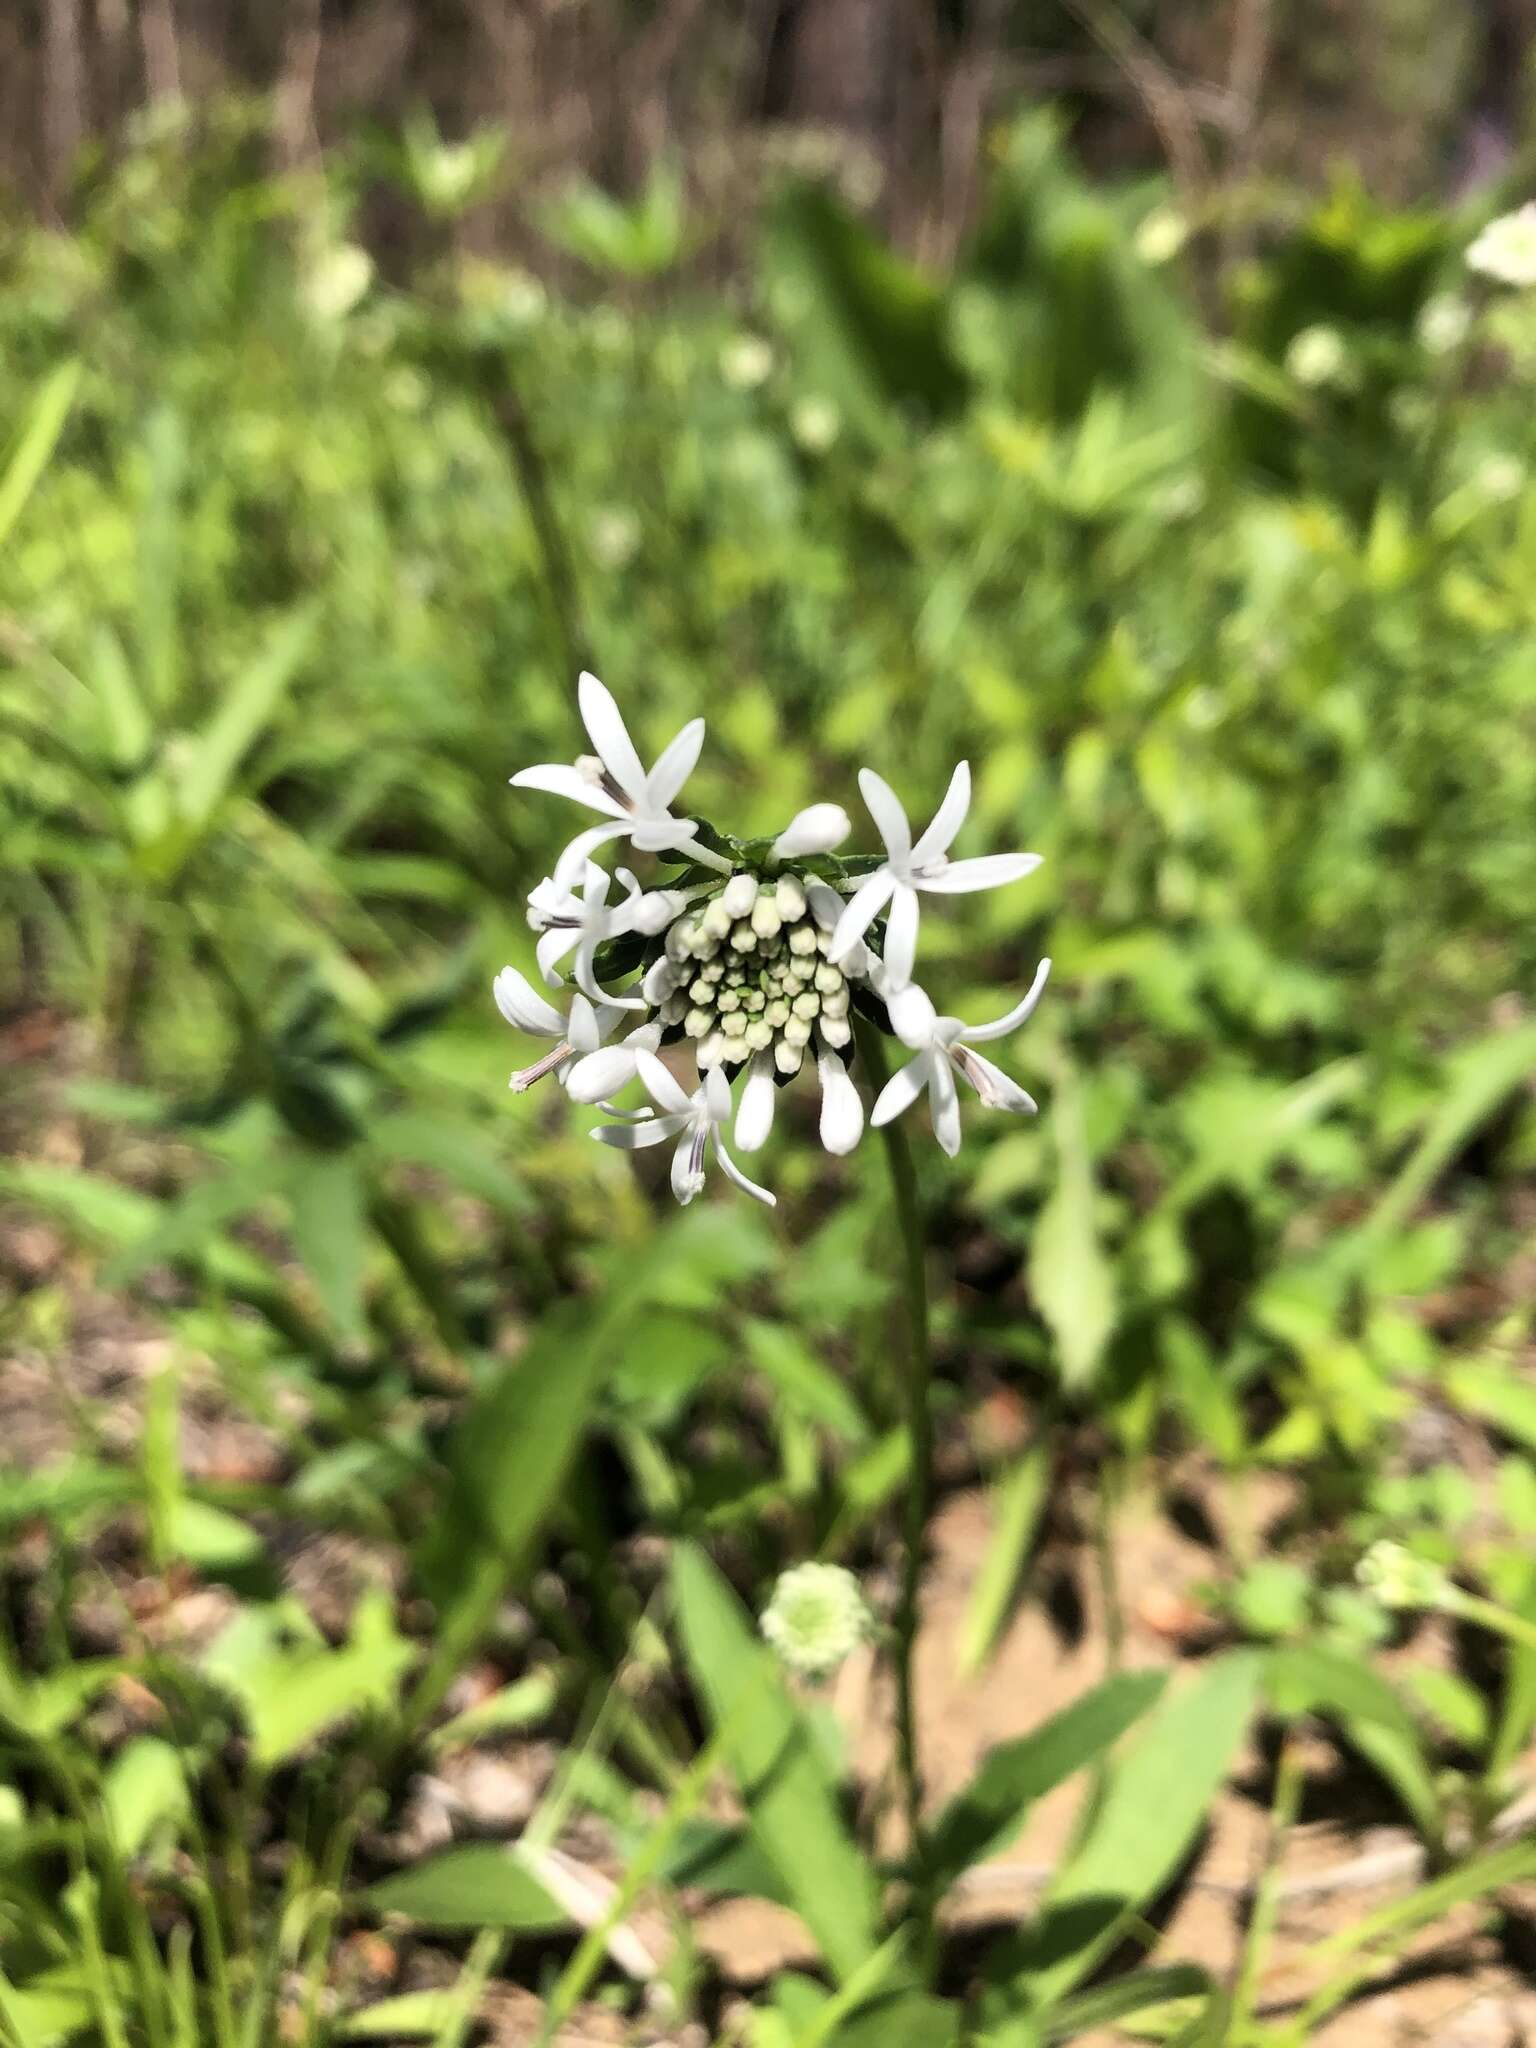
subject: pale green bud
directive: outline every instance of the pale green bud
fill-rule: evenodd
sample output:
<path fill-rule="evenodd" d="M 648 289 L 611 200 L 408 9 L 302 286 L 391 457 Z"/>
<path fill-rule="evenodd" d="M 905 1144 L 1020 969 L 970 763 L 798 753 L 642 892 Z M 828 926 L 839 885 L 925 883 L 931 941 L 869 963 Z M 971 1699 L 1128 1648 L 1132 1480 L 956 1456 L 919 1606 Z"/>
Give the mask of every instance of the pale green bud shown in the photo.
<path fill-rule="evenodd" d="M 761 1620 L 762 1633 L 782 1662 L 797 1674 L 814 1679 L 827 1677 L 870 1636 L 873 1620 L 854 1574 L 839 1566 L 811 1561 L 780 1574 Z"/>

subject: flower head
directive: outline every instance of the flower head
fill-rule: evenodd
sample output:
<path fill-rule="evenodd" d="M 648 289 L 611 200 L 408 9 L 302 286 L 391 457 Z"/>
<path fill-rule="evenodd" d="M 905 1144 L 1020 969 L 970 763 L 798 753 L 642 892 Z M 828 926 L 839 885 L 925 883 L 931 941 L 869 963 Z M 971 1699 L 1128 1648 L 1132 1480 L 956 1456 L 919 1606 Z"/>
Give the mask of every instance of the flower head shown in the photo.
<path fill-rule="evenodd" d="M 1488 223 L 1467 249 L 1466 261 L 1469 268 L 1500 283 L 1519 288 L 1528 288 L 1536 284 L 1536 201 Z"/>
<path fill-rule="evenodd" d="M 1374 1543 L 1359 1561 L 1355 1574 L 1362 1587 L 1374 1594 L 1383 1606 L 1397 1610 L 1431 1609 L 1442 1605 L 1453 1589 L 1445 1572 L 1437 1565 L 1419 1557 L 1402 1544 L 1385 1539 Z"/>
<path fill-rule="evenodd" d="M 1335 326 L 1316 324 L 1303 329 L 1294 336 L 1286 351 L 1285 366 L 1296 383 L 1312 389 L 1341 385 L 1348 381 L 1350 370 L 1350 356 L 1345 338 Z"/>
<path fill-rule="evenodd" d="M 826 1678 L 872 1634 L 872 1617 L 854 1574 L 840 1566 L 813 1561 L 800 1564 L 780 1574 L 760 1624 L 763 1635 L 784 1664 L 799 1675 L 815 1679 Z"/>
<path fill-rule="evenodd" d="M 830 958 L 838 963 L 889 903 L 883 960 L 890 987 L 898 991 L 911 981 L 919 923 L 918 892 L 953 894 L 987 889 L 1023 878 L 1040 865 L 1041 857 L 1031 853 L 1005 854 L 953 861 L 947 853 L 970 808 L 971 784 L 968 762 L 961 762 L 955 769 L 945 796 L 929 827 L 914 841 L 907 815 L 891 787 L 874 771 L 863 769 L 858 778 L 865 802 L 885 843 L 886 859 L 860 886 L 843 911 L 834 932 Z"/>
<path fill-rule="evenodd" d="M 698 753 L 703 721 L 688 724 L 647 774 L 607 690 L 584 674 L 578 695 L 597 759 L 525 770 L 513 783 L 567 794 L 606 814 L 603 822 L 578 836 L 527 899 L 540 973 L 551 989 L 568 973 L 575 986 L 568 1017 L 510 967 L 496 981 L 496 1000 L 510 1023 L 554 1041 L 554 1050 L 513 1079 L 517 1088 L 553 1071 L 571 1100 L 600 1105 L 616 1119 L 593 1133 L 604 1144 L 632 1152 L 673 1142 L 671 1188 L 684 1204 L 699 1193 L 711 1157 L 738 1188 L 769 1205 L 775 1198 L 742 1173 L 724 1143 L 728 1126 L 742 1152 L 759 1150 L 772 1132 L 780 1091 L 806 1068 L 817 1078 L 820 1142 L 833 1155 L 853 1151 L 867 1124 L 855 1027 L 897 1035 L 914 1056 L 880 1095 L 870 1122 L 886 1122 L 927 1085 L 941 1144 L 959 1145 L 956 1073 L 993 1105 L 1032 1110 L 1030 1098 L 971 1046 L 1022 1023 L 1043 987 L 1045 967 L 1021 1006 L 994 1025 L 973 1028 L 938 1013 L 912 981 L 920 892 L 947 895 L 1020 878 L 1039 864 L 1033 853 L 950 860 L 949 849 L 969 809 L 970 773 L 962 762 L 931 825 L 915 840 L 895 794 L 870 770 L 860 780 L 885 844 L 884 859 L 847 864 L 836 852 L 851 828 L 847 812 L 833 801 L 809 804 L 772 840 L 738 840 L 669 811 Z M 591 857 L 600 843 L 614 838 L 686 868 L 674 886 L 645 888 L 628 868 L 609 874 Z M 666 1047 L 691 1047 L 700 1079 L 690 1091 L 657 1056 Z M 638 1080 L 652 1103 L 636 1113 L 614 1108 L 614 1098 Z M 626 1014 L 635 1020 L 621 1038 L 614 1035 Z"/>

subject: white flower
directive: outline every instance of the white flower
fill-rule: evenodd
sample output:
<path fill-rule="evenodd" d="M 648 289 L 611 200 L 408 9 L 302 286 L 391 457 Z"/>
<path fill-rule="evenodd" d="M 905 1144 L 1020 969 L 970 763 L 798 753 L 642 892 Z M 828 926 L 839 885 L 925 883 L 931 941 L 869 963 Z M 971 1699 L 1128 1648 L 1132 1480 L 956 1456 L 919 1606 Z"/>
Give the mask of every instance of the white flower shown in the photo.
<path fill-rule="evenodd" d="M 646 1008 L 643 995 L 617 995 L 602 989 L 594 979 L 595 954 L 606 941 L 636 929 L 636 905 L 645 901 L 635 877 L 626 869 L 616 871 L 628 894 L 624 901 L 610 907 L 608 899 L 611 877 L 591 861 L 586 863 L 583 891 L 579 895 L 553 878 L 545 879 L 529 896 L 528 921 L 541 934 L 536 949 L 537 962 L 548 986 L 560 986 L 557 964 L 574 950 L 571 979 L 590 1001 L 629 1010 Z"/>
<path fill-rule="evenodd" d="M 492 992 L 501 1015 L 515 1028 L 531 1035 L 555 1039 L 554 1049 L 532 1065 L 513 1074 L 508 1085 L 516 1092 L 522 1093 L 551 1072 L 562 1087 L 568 1086 L 574 1067 L 597 1052 L 623 1013 L 610 1004 L 593 1004 L 582 994 L 573 995 L 569 1017 L 563 1016 L 514 968 L 506 965 L 495 978 Z"/>
<path fill-rule="evenodd" d="M 1344 337 L 1336 327 L 1324 324 L 1305 327 L 1295 335 L 1286 350 L 1285 367 L 1296 383 L 1315 389 L 1346 382 L 1350 368 L 1349 349 Z"/>
<path fill-rule="evenodd" d="M 1497 451 L 1484 457 L 1475 470 L 1473 481 L 1480 493 L 1494 503 L 1511 503 L 1521 495 L 1527 483 L 1527 470 L 1520 458 L 1507 451 Z"/>
<path fill-rule="evenodd" d="M 841 417 L 835 405 L 826 398 L 811 396 L 802 399 L 795 404 L 790 417 L 791 433 L 800 447 L 810 454 L 824 454 L 835 442 L 841 429 Z"/>
<path fill-rule="evenodd" d="M 871 1126 L 881 1127 L 909 1107 L 926 1084 L 934 1129 L 942 1148 L 952 1157 L 958 1152 L 961 1134 L 956 1072 L 966 1080 L 986 1106 L 1017 1112 L 1034 1112 L 1035 1101 L 996 1065 L 972 1049 L 976 1044 L 1001 1038 L 1019 1027 L 1033 1011 L 1044 988 L 1052 963 L 1043 960 L 1027 994 L 1009 1014 L 986 1025 L 968 1026 L 953 1016 L 938 1016 L 924 991 L 911 985 L 891 999 L 891 1022 L 899 1037 L 917 1055 L 885 1084 L 870 1117 Z"/>
<path fill-rule="evenodd" d="M 970 805 L 971 787 L 969 765 L 963 761 L 955 770 L 944 799 L 926 831 L 913 843 L 909 821 L 899 800 L 884 779 L 869 769 L 860 770 L 859 783 L 867 806 L 886 844 L 886 861 L 865 880 L 842 911 L 833 934 L 830 958 L 840 965 L 887 903 L 891 904 L 883 953 L 884 968 L 893 992 L 910 984 L 919 922 L 918 891 L 951 894 L 993 888 L 1022 878 L 1041 865 L 1041 857 L 1028 852 L 949 861 L 948 850 L 964 821 Z"/>
<path fill-rule="evenodd" d="M 1173 207 L 1164 205 L 1153 208 L 1138 225 L 1133 240 L 1136 255 L 1150 267 L 1158 267 L 1172 260 L 1182 251 L 1189 237 L 1189 225 L 1183 214 Z"/>
<path fill-rule="evenodd" d="M 771 850 L 774 860 L 783 861 L 832 852 L 851 830 L 851 822 L 846 809 L 834 803 L 826 802 L 813 805 L 799 811 L 773 843 Z"/>
<path fill-rule="evenodd" d="M 710 866 L 723 865 L 695 842 L 693 820 L 673 818 L 670 809 L 696 764 L 705 733 L 705 721 L 699 717 L 685 724 L 646 773 L 611 693 L 593 674 L 582 672 L 578 686 L 578 705 L 597 757 L 574 764 L 539 764 L 515 773 L 510 784 L 562 795 L 606 815 L 611 820 L 580 833 L 563 852 L 555 870 L 556 880 L 570 881 L 597 846 L 626 836 L 638 851 L 685 851 Z"/>
<path fill-rule="evenodd" d="M 720 366 L 722 377 L 733 389 L 748 390 L 761 386 L 771 374 L 774 366 L 773 352 L 769 344 L 760 337 L 752 335 L 740 335 L 723 346 L 720 353 Z"/>
<path fill-rule="evenodd" d="M 1446 355 L 1458 348 L 1467 337 L 1472 323 L 1472 310 L 1466 300 L 1450 293 L 1440 293 L 1428 300 L 1419 313 L 1416 330 L 1421 345 L 1432 355 Z"/>
<path fill-rule="evenodd" d="M 732 1108 L 730 1086 L 718 1066 L 705 1071 L 700 1085 L 690 1096 L 655 1054 L 641 1050 L 636 1056 L 638 1074 L 661 1113 L 648 1121 L 599 1127 L 592 1135 L 601 1142 L 623 1150 L 636 1150 L 677 1138 L 670 1175 L 673 1194 L 685 1206 L 704 1188 L 706 1153 L 712 1148 L 725 1174 L 739 1189 L 768 1206 L 776 1206 L 776 1197 L 744 1175 L 727 1152 L 721 1134 Z"/>
<path fill-rule="evenodd" d="M 635 1027 L 619 1042 L 587 1051 L 562 1073 L 562 1080 L 571 1099 L 584 1104 L 611 1107 L 610 1099 L 637 1078 L 639 1053 L 656 1053 L 663 1033 L 661 1023 L 652 1021 Z"/>
<path fill-rule="evenodd" d="M 825 1678 L 872 1634 L 873 1620 L 856 1577 L 844 1567 L 811 1560 L 783 1572 L 776 1581 L 770 1602 L 759 1622 L 763 1636 L 787 1667 L 807 1678 Z"/>
<path fill-rule="evenodd" d="M 1487 223 L 1468 249 L 1465 258 L 1469 269 L 1516 288 L 1536 285 L 1536 201 Z"/>

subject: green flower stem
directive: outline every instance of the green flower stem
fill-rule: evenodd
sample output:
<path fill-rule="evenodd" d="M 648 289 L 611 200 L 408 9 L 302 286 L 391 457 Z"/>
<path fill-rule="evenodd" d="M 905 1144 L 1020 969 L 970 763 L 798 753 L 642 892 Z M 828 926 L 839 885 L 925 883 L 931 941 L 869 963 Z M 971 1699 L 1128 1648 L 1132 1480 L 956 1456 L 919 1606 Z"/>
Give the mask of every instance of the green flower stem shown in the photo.
<path fill-rule="evenodd" d="M 1445 1612 L 1501 1635 L 1511 1642 L 1527 1648 L 1536 1648 L 1536 1624 L 1492 1601 L 1453 1588 L 1439 1604 Z"/>
<path fill-rule="evenodd" d="M 903 1248 L 903 1289 L 907 1340 L 904 1385 L 909 1448 L 909 1464 L 904 1516 L 902 1572 L 892 1632 L 895 1673 L 897 1754 L 912 1869 L 918 1873 L 922 1864 L 922 1783 L 918 1753 L 913 1677 L 921 1564 L 932 1495 L 933 1437 L 929 1392 L 931 1370 L 924 1238 L 920 1200 L 911 1153 L 901 1123 L 895 1119 L 880 1129 Z M 873 1089 L 877 1094 L 890 1076 L 881 1034 L 867 1019 L 855 1016 L 855 1037 Z"/>

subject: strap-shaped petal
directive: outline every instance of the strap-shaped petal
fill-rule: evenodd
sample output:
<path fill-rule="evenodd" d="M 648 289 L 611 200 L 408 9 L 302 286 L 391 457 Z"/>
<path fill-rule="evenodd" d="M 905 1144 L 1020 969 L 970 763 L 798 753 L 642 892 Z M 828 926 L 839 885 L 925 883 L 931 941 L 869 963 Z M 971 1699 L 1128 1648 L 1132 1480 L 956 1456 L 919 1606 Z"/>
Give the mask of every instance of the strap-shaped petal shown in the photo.
<path fill-rule="evenodd" d="M 885 1083 L 870 1114 L 870 1125 L 875 1128 L 882 1126 L 901 1114 L 914 1102 L 928 1079 L 930 1070 L 935 1063 L 935 1055 L 930 1049 L 918 1054 Z"/>
<path fill-rule="evenodd" d="M 914 967 L 919 923 L 919 905 L 916 889 L 905 881 L 898 881 L 894 887 L 882 955 L 889 987 L 893 993 L 904 989 L 909 985 Z"/>
<path fill-rule="evenodd" d="M 690 1117 L 694 1114 L 694 1105 L 689 1095 L 655 1053 L 641 1049 L 636 1054 L 637 1071 L 647 1091 L 665 1114 Z"/>
<path fill-rule="evenodd" d="M 494 979 L 493 992 L 500 1014 L 516 1029 L 535 1035 L 559 1038 L 565 1034 L 567 1020 L 514 968 L 506 965 Z"/>
<path fill-rule="evenodd" d="M 915 868 L 946 854 L 967 816 L 971 799 L 971 776 L 968 762 L 962 760 L 954 770 L 945 795 L 931 822 L 912 849 L 912 863 Z"/>
<path fill-rule="evenodd" d="M 952 1056 L 955 1069 L 968 1083 L 987 1107 L 1018 1114 L 1028 1114 L 1037 1112 L 1036 1101 L 994 1062 L 962 1043 L 957 1046 Z"/>
<path fill-rule="evenodd" d="M 676 1135 L 688 1120 L 681 1117 L 664 1116 L 646 1121 L 599 1126 L 590 1133 L 594 1139 L 615 1149 L 633 1151 L 657 1145 Z"/>
<path fill-rule="evenodd" d="M 858 778 L 865 803 L 885 843 L 890 862 L 897 867 L 905 866 L 911 855 L 912 847 L 910 827 L 905 811 L 895 793 L 884 779 L 872 770 L 861 769 Z"/>
<path fill-rule="evenodd" d="M 723 1172 L 740 1191 L 769 1207 L 777 1207 L 776 1196 L 752 1180 L 742 1172 L 730 1155 L 716 1130 L 714 1138 L 714 1149 Z"/>
<path fill-rule="evenodd" d="M 834 964 L 841 964 L 883 908 L 896 886 L 896 878 L 888 867 L 882 867 L 867 878 L 842 910 L 833 932 L 828 957 Z"/>
<path fill-rule="evenodd" d="M 628 817 L 628 809 L 599 785 L 591 781 L 574 766 L 567 764 L 536 764 L 520 771 L 510 778 L 510 786 L 521 789 L 531 789 L 560 795 L 613 817 Z"/>
<path fill-rule="evenodd" d="M 1003 1017 L 986 1024 L 964 1027 L 959 1035 L 962 1041 L 969 1045 L 992 1041 L 1007 1035 L 1023 1024 L 1035 1009 L 1045 988 L 1052 966 L 1051 958 L 1047 957 L 1041 961 L 1029 989 L 1019 1003 Z"/>
<path fill-rule="evenodd" d="M 547 985 L 554 987 L 561 986 L 561 977 L 557 971 L 558 964 L 580 941 L 580 931 L 567 928 L 555 928 L 542 933 L 536 944 L 536 958 L 539 969 Z"/>
<path fill-rule="evenodd" d="M 932 873 L 916 876 L 917 886 L 931 893 L 950 894 L 969 893 L 1005 885 L 1021 879 L 1033 872 L 1042 864 L 1042 856 L 1030 852 L 973 857 L 952 862 Z"/>
<path fill-rule="evenodd" d="M 706 732 L 706 721 L 701 717 L 689 721 L 677 734 L 660 755 L 646 780 L 645 791 L 646 807 L 654 812 L 666 811 L 681 791 L 696 765 Z"/>
<path fill-rule="evenodd" d="M 956 1156 L 960 1148 L 962 1131 L 956 1083 L 948 1058 L 941 1055 L 932 1060 L 928 1077 L 929 1108 L 935 1134 L 942 1149 L 951 1157 Z"/>
<path fill-rule="evenodd" d="M 586 866 L 591 855 L 598 847 L 618 838 L 630 835 L 635 828 L 627 812 L 620 820 L 587 828 L 568 844 L 557 860 L 552 879 L 558 885 L 568 889 L 573 887 Z"/>
<path fill-rule="evenodd" d="M 582 719 L 597 754 L 610 774 L 636 805 L 640 804 L 645 796 L 646 775 L 615 700 L 606 687 L 590 672 L 582 671 L 578 681 L 578 705 Z"/>
<path fill-rule="evenodd" d="M 741 1096 L 734 1128 L 735 1142 L 745 1151 L 751 1152 L 761 1148 L 770 1134 L 776 1105 L 775 1065 L 771 1052 L 759 1052 L 753 1055 Z"/>
<path fill-rule="evenodd" d="M 842 1059 L 833 1051 L 824 1049 L 818 1053 L 817 1065 L 821 1091 L 819 1134 L 822 1145 L 829 1153 L 841 1156 L 853 1152 L 862 1135 L 864 1119 L 863 1103 L 859 1091 Z"/>

